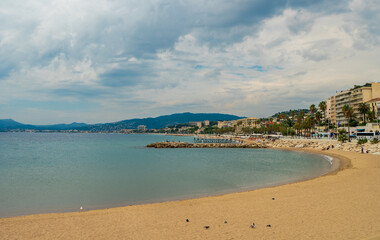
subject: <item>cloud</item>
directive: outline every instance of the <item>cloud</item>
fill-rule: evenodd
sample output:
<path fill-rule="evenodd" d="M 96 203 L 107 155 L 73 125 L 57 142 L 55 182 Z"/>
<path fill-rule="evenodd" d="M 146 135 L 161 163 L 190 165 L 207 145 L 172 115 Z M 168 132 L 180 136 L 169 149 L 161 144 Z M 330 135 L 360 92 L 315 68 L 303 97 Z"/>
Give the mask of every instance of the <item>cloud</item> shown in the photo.
<path fill-rule="evenodd" d="M 54 96 L 61 97 L 73 97 L 77 99 L 86 99 L 90 98 L 101 97 L 105 95 L 110 95 L 111 93 L 102 89 L 92 88 L 85 85 L 73 85 L 69 86 L 55 89 L 53 89 L 49 92 Z"/>
<path fill-rule="evenodd" d="M 265 72 L 268 70 L 265 70 L 263 66 L 258 65 L 254 65 L 247 68 L 250 69 L 260 72 Z"/>
<path fill-rule="evenodd" d="M 29 101 L 74 102 L 87 101 L 97 108 L 79 116 L 67 108 L 60 108 L 60 116 L 71 121 L 116 121 L 126 118 L 168 114 L 174 111 L 186 111 L 225 112 L 248 116 L 265 116 L 284 108 L 301 107 L 327 97 L 338 90 L 369 81 L 377 81 L 380 50 L 379 3 L 371 0 L 340 0 L 332 2 L 325 0 L 275 0 L 207 1 L 203 0 L 187 1 L 134 1 L 98 0 L 90 2 L 69 0 L 41 1 L 0 1 L 0 102 L 6 104 L 18 100 L 22 102 Z M 26 117 L 38 120 L 37 112 L 49 116 L 41 104 Z M 0 113 L 0 117 L 9 118 L 14 114 L 21 117 L 22 111 L 16 112 L 8 108 Z"/>

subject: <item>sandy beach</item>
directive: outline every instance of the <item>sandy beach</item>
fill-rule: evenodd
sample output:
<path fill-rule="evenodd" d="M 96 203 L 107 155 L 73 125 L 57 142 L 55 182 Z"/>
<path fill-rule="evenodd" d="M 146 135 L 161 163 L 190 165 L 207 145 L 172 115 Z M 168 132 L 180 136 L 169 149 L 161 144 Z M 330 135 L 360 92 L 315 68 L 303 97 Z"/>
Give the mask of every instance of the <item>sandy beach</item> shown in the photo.
<path fill-rule="evenodd" d="M 301 149 L 306 151 L 327 154 L 340 159 L 341 163 L 340 170 L 325 176 L 301 182 L 245 192 L 187 200 L 80 212 L 33 215 L 28 216 L 0 219 L 0 239 L 376 239 L 380 238 L 380 156 L 337 150 L 322 151 Z M 254 222 L 255 228 L 249 226 Z"/>

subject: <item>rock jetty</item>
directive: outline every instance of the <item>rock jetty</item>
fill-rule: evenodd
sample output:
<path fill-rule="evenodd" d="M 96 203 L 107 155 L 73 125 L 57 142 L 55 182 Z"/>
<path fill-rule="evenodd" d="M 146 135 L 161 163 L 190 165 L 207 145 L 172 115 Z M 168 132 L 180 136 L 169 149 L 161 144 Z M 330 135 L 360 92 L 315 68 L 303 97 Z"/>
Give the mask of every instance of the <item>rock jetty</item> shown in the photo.
<path fill-rule="evenodd" d="M 240 144 L 234 143 L 197 143 L 177 142 L 158 142 L 147 145 L 147 147 L 152 148 L 267 148 L 267 145 L 262 143 L 238 143 Z"/>

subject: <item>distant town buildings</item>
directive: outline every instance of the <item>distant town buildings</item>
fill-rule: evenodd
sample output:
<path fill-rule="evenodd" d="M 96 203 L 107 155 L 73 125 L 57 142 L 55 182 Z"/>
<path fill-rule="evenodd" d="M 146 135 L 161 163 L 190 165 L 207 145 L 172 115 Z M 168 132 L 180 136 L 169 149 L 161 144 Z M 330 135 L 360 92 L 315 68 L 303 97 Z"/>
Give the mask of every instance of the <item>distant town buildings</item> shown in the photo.
<path fill-rule="evenodd" d="M 251 118 L 246 118 L 237 120 L 237 125 L 241 125 L 243 128 L 248 127 L 256 127 L 258 126 L 257 122 L 258 118 L 254 117 L 249 117 Z"/>
<path fill-rule="evenodd" d="M 233 127 L 235 126 L 237 121 L 235 120 L 231 121 L 218 121 L 217 127 L 219 128 L 228 127 Z"/>
<path fill-rule="evenodd" d="M 129 134 L 134 132 L 134 129 L 122 129 L 118 132 L 122 133 Z"/>
<path fill-rule="evenodd" d="M 138 131 L 143 131 L 143 132 L 147 130 L 145 125 L 139 125 L 137 128 Z"/>
<path fill-rule="evenodd" d="M 251 128 L 258 127 L 257 121 L 258 119 L 254 117 L 250 117 L 252 118 L 246 118 L 237 120 L 236 123 L 236 132 L 240 132 L 243 128 Z"/>
<path fill-rule="evenodd" d="M 189 122 L 190 127 L 191 126 L 195 126 L 199 128 L 203 127 L 202 126 L 202 122 Z"/>

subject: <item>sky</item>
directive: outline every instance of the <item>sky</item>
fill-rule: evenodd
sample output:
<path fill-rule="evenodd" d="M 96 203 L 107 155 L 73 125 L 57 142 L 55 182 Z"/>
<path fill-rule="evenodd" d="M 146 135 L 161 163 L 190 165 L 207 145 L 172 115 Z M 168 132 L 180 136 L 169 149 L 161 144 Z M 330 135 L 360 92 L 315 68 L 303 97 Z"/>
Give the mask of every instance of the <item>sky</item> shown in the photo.
<path fill-rule="evenodd" d="M 11 118 L 22 123 L 43 124 L 81 122 L 92 123 L 112 122 L 133 118 L 152 117 L 181 112 L 227 113 L 250 117 L 265 117 L 284 110 L 306 108 L 354 85 L 380 81 L 380 0 L 370 0 L 188 0 L 95 0 L 91 1 L 75 0 L 1 0 L 0 5 L 0 119 Z"/>

